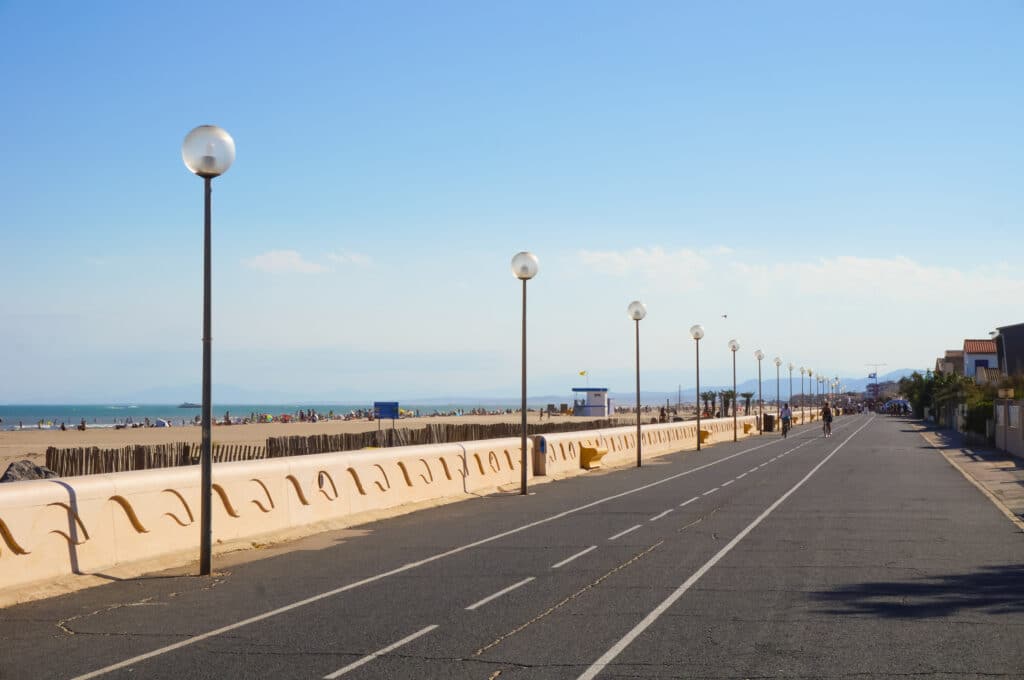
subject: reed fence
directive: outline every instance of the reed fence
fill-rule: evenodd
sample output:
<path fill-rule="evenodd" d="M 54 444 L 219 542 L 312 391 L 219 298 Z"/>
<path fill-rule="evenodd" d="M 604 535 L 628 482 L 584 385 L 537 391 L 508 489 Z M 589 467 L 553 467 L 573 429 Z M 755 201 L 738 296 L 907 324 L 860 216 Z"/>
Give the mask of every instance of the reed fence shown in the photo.
<path fill-rule="evenodd" d="M 96 447 L 63 448 L 51 447 L 47 449 L 45 466 L 63 477 L 160 468 L 197 464 L 200 456 L 200 445 L 196 443 L 178 442 L 169 444 L 147 445 L 135 445 L 112 449 L 101 449 Z M 212 444 L 213 462 L 226 462 L 266 458 L 266 446 L 247 444 Z"/>
<path fill-rule="evenodd" d="M 212 444 L 213 462 L 227 462 L 399 446 L 457 442 L 518 436 L 521 431 L 520 423 L 472 424 L 436 423 L 420 428 L 392 428 L 356 433 L 268 438 L 264 446 L 249 444 Z M 198 443 L 179 442 L 167 444 L 126 446 L 114 449 L 101 449 L 97 447 L 64 448 L 48 447 L 45 466 L 63 477 L 191 465 L 199 463 L 200 447 Z M 599 429 L 634 423 L 633 419 L 614 418 L 610 419 L 555 423 L 528 423 L 529 435 Z"/>

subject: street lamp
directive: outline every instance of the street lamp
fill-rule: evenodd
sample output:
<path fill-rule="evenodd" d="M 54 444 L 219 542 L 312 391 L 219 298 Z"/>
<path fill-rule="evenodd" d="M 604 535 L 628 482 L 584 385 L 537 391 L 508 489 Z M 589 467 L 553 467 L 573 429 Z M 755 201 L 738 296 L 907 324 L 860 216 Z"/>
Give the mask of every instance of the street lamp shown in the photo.
<path fill-rule="evenodd" d="M 212 408 L 211 393 L 211 209 L 212 179 L 228 171 L 235 158 L 235 144 L 231 136 L 220 127 L 209 125 L 201 125 L 189 132 L 182 144 L 182 159 L 190 171 L 204 179 L 204 266 L 202 392 L 201 486 L 200 551 L 200 575 L 210 575 L 211 569 L 212 525 L 211 519 L 212 467 L 211 436 Z"/>
<path fill-rule="evenodd" d="M 695 341 L 696 359 L 696 388 L 697 410 L 697 450 L 701 451 L 701 415 L 699 367 L 699 342 L 704 336 L 704 330 L 703 326 L 699 324 L 695 324 L 689 330 L 691 338 Z"/>
<path fill-rule="evenodd" d="M 801 422 L 804 423 L 806 422 L 805 404 L 804 381 L 804 377 L 806 373 L 805 367 L 801 366 L 799 369 L 801 376 Z"/>
<path fill-rule="evenodd" d="M 792 390 L 792 383 L 793 371 L 795 367 L 791 361 L 788 365 L 789 377 L 789 399 L 790 409 L 792 409 L 792 399 L 793 395 Z"/>
<path fill-rule="evenodd" d="M 522 281 L 522 355 L 521 364 L 522 368 L 521 377 L 521 495 L 527 494 L 527 377 L 527 319 L 526 315 L 527 301 L 527 281 L 535 276 L 539 270 L 538 258 L 530 252 L 525 251 L 517 253 L 512 259 L 511 267 L 515 276 Z"/>
<path fill-rule="evenodd" d="M 731 339 L 728 343 L 728 346 L 732 353 L 733 365 L 733 389 L 732 393 L 734 424 L 734 442 L 738 440 L 738 429 L 736 391 L 737 387 L 736 382 L 736 353 L 740 347 L 739 343 L 735 339 Z"/>
<path fill-rule="evenodd" d="M 777 390 L 776 407 L 777 409 L 776 420 L 779 421 L 781 412 L 780 393 L 780 373 L 779 373 L 782 362 L 783 363 L 780 357 L 776 356 L 773 360 L 777 370 Z"/>
<path fill-rule="evenodd" d="M 814 390 L 812 378 L 813 378 L 813 370 L 808 368 L 807 372 L 808 376 L 808 388 L 812 391 L 811 408 L 811 416 L 813 419 L 814 401 L 813 390 Z"/>
<path fill-rule="evenodd" d="M 759 430 L 761 435 L 763 435 L 763 409 L 762 386 L 762 368 L 761 363 L 765 355 L 760 349 L 759 349 L 754 352 L 754 356 L 758 363 L 758 384 L 759 420 Z"/>
<path fill-rule="evenodd" d="M 628 305 L 628 316 L 635 321 L 636 372 L 636 397 L 637 419 L 637 467 L 640 467 L 642 463 L 641 452 L 641 412 L 640 377 L 639 322 L 645 317 L 647 312 L 646 307 L 641 301 L 633 301 Z"/>

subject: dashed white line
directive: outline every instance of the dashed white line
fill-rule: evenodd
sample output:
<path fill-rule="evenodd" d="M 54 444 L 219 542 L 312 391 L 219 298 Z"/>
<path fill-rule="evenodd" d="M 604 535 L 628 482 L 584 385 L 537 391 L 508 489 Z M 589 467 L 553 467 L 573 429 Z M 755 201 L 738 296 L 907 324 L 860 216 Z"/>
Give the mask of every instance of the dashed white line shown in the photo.
<path fill-rule="evenodd" d="M 557 569 L 588 553 L 596 549 L 598 546 L 591 546 L 578 553 L 571 556 L 570 557 L 555 564 L 550 567 L 552 569 Z"/>
<path fill-rule="evenodd" d="M 649 519 L 650 523 L 651 522 L 655 521 L 665 516 L 673 511 L 673 509 L 668 509 L 657 515 Z"/>
<path fill-rule="evenodd" d="M 530 582 L 536 578 L 534 577 L 529 577 L 493 594 L 465 608 L 468 611 L 473 611 L 493 600 L 498 598 Z"/>
<path fill-rule="evenodd" d="M 642 526 L 638 524 L 632 527 L 612 536 L 607 539 L 610 541 L 615 540 L 618 538 L 638 529 Z"/>
<path fill-rule="evenodd" d="M 427 627 L 390 645 L 330 674 L 324 676 L 324 680 L 333 680 L 377 658 L 413 641 L 439 627 L 435 624 Z"/>
<path fill-rule="evenodd" d="M 738 480 L 743 478 L 749 474 L 748 471 L 737 476 L 736 479 Z"/>
<path fill-rule="evenodd" d="M 702 496 L 707 496 L 719 490 L 719 487 L 715 487 L 703 493 Z"/>
<path fill-rule="evenodd" d="M 802 486 L 849 441 L 874 420 L 873 416 L 853 433 L 815 466 L 799 481 L 774 502 L 710 559 L 687 579 L 682 584 L 586 670 L 577 680 L 591 680 L 603 670 L 625 649 L 691 588 L 700 578 L 712 568 L 764 520 Z"/>
<path fill-rule="evenodd" d="M 748 469 L 748 473 L 753 473 L 757 471 L 759 467 L 755 467 L 749 470 Z"/>
<path fill-rule="evenodd" d="M 683 507 L 700 499 L 698 498 L 700 497 L 694 497 L 680 504 L 679 507 Z"/>
<path fill-rule="evenodd" d="M 733 483 L 734 483 L 735 479 L 724 482 L 721 486 L 723 487 L 723 488 Z"/>

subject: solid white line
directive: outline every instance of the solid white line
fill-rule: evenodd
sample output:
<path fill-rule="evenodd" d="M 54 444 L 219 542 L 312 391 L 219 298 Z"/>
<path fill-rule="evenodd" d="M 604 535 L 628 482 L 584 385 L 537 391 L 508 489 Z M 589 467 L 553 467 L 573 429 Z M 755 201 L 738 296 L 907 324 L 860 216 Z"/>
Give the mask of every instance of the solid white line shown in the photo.
<path fill-rule="evenodd" d="M 772 440 L 677 474 L 555 514 L 551 516 L 425 558 L 370 577 L 341 586 L 248 618 L 150 651 L 70 679 L 73 680 L 89 680 L 106 674 L 199 642 L 337 595 L 410 570 L 415 568 L 486 544 L 614 500 L 658 486 L 706 469 L 737 457 L 777 443 L 777 440 Z"/>
<path fill-rule="evenodd" d="M 398 648 L 430 632 L 439 626 L 435 624 L 427 627 L 402 639 L 395 643 L 361 659 L 328 675 L 324 676 L 324 680 L 332 680 L 373 660 Z"/>
<path fill-rule="evenodd" d="M 694 497 L 680 504 L 679 507 L 683 507 L 700 499 L 698 498 L 700 497 Z"/>
<path fill-rule="evenodd" d="M 606 540 L 612 541 L 631 532 L 641 528 L 643 526 L 638 524 L 632 527 L 610 537 Z"/>
<path fill-rule="evenodd" d="M 474 611 L 485 604 L 506 594 L 530 582 L 536 578 L 534 577 L 529 577 L 493 594 L 465 608 L 468 611 Z"/>
<path fill-rule="evenodd" d="M 757 471 L 759 467 L 755 467 L 749 470 L 748 469 L 748 473 L 753 473 Z"/>
<path fill-rule="evenodd" d="M 665 516 L 673 511 L 673 509 L 668 509 L 657 515 L 653 517 L 648 521 L 652 522 L 655 521 Z"/>
<path fill-rule="evenodd" d="M 735 482 L 736 481 L 735 479 L 724 482 L 721 486 L 723 488 Z"/>
<path fill-rule="evenodd" d="M 570 557 L 555 564 L 550 567 L 552 569 L 557 569 L 588 553 L 596 549 L 597 547 L 596 545 L 588 548 Z"/>
<path fill-rule="evenodd" d="M 865 427 L 873 421 L 873 416 L 846 439 L 791 488 L 780 497 L 709 560 L 603 655 L 580 676 L 577 680 L 591 680 L 599 673 L 645 630 L 651 625 L 707 572 L 713 567 L 766 518 L 805 483 L 848 442 Z"/>
<path fill-rule="evenodd" d="M 702 496 L 707 496 L 716 492 L 720 488 L 716 487 L 715 487 L 703 493 Z"/>

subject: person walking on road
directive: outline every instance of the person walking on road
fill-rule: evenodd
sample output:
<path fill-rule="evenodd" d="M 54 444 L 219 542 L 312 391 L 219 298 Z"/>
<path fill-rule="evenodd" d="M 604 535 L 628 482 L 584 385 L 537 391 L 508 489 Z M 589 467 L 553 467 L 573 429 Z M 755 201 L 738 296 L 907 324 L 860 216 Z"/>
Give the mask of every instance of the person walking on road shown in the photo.
<path fill-rule="evenodd" d="M 823 433 L 826 438 L 831 437 L 831 426 L 833 418 L 833 413 L 828 401 L 826 400 L 821 410 L 821 414 L 823 421 Z"/>
<path fill-rule="evenodd" d="M 790 429 L 792 420 L 792 412 L 787 402 L 780 411 L 780 416 L 782 428 L 782 436 L 786 438 Z"/>

